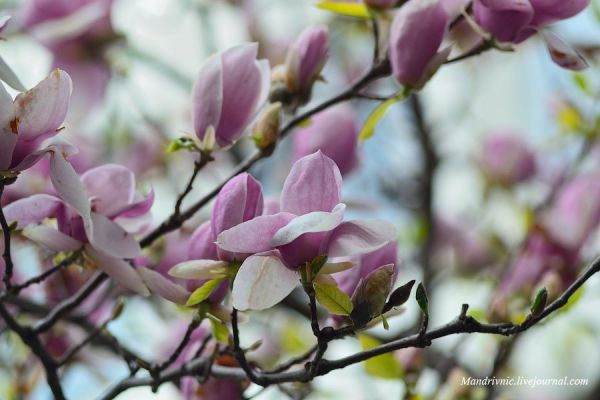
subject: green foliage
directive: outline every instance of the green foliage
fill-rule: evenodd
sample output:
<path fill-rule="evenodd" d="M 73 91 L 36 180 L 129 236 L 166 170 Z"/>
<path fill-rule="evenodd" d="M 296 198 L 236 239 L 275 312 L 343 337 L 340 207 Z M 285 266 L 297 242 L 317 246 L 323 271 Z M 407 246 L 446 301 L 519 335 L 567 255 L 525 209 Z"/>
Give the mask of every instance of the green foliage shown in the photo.
<path fill-rule="evenodd" d="M 220 279 L 216 279 L 205 282 L 202 286 L 197 289 L 191 294 L 186 303 L 186 306 L 194 306 L 202 302 L 208 298 L 213 292 L 220 283 L 225 280 L 221 277 Z"/>
<path fill-rule="evenodd" d="M 425 289 L 422 283 L 419 283 L 419 284 L 416 291 L 416 300 L 422 312 L 425 316 L 429 316 L 429 310 L 428 305 L 429 307 L 428 298 Z"/>
<path fill-rule="evenodd" d="M 351 2 L 331 1 L 322 1 L 317 4 L 319 8 L 330 11 L 336 14 L 347 16 L 355 17 L 365 19 L 370 19 L 371 17 L 370 11 L 366 5 L 362 3 Z"/>
<path fill-rule="evenodd" d="M 351 300 L 348 295 L 335 286 L 331 285 L 324 285 L 316 283 L 314 285 L 316 300 L 332 314 L 341 315 L 349 315 L 353 310 L 353 305 Z"/>
<path fill-rule="evenodd" d="M 387 379 L 397 379 L 403 376 L 403 372 L 401 367 L 391 353 L 386 353 L 367 360 L 364 363 L 367 373 L 372 376 Z M 362 349 L 367 350 L 377 347 L 382 343 L 368 334 L 360 334 L 359 339 Z"/>

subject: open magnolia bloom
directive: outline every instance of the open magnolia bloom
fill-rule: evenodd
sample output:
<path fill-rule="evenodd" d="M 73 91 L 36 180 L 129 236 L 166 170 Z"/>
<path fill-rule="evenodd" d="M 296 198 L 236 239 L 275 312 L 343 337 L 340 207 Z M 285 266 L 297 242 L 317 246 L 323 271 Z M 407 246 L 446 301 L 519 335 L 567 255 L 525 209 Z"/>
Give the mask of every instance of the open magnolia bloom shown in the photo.
<path fill-rule="evenodd" d="M 319 151 L 302 158 L 294 164 L 284 184 L 280 200 L 280 212 L 272 215 L 263 215 L 237 225 L 219 234 L 216 243 L 220 250 L 240 254 L 251 254 L 241 265 L 234 281 L 232 293 L 234 307 L 243 310 L 252 309 L 257 310 L 269 308 L 282 300 L 297 286 L 299 280 L 298 269 L 321 255 L 330 258 L 355 256 L 379 249 L 395 238 L 395 229 L 390 223 L 377 220 L 359 220 L 343 222 L 345 205 L 340 202 L 342 181 L 340 171 L 333 161 Z"/>
<path fill-rule="evenodd" d="M 148 291 L 139 275 L 124 259 L 130 259 L 139 255 L 140 247 L 133 235 L 140 227 L 148 222 L 147 217 L 154 200 L 153 192 L 144 198 L 135 192 L 135 176 L 129 169 L 118 165 L 105 165 L 88 171 L 79 177 L 60 151 L 51 151 L 50 176 L 58 197 L 46 194 L 34 195 L 11 203 L 4 209 L 8 222 L 17 222 L 17 229 L 22 229 L 25 236 L 54 252 L 84 250 L 86 257 L 122 285 L 143 295 L 147 295 Z M 45 221 L 48 218 L 56 218 L 56 229 Z"/>
<path fill-rule="evenodd" d="M 212 305 L 217 305 L 222 302 L 228 291 L 229 266 L 233 261 L 242 262 L 247 255 L 230 253 L 225 251 L 220 251 L 214 243 L 219 233 L 262 214 L 263 210 L 263 197 L 261 185 L 249 173 L 243 173 L 234 177 L 225 184 L 217 196 L 210 221 L 201 224 L 194 232 L 190 238 L 187 248 L 187 261 L 176 264 L 169 272 L 170 278 L 164 276 L 158 272 L 147 268 L 140 269 L 141 274 L 151 291 L 168 300 L 178 304 L 194 305 L 206 300 Z M 173 278 L 184 280 L 182 282 L 174 281 Z M 200 297 L 194 293 L 202 293 Z"/>
<path fill-rule="evenodd" d="M 0 55 L 0 80 L 6 83 L 14 89 L 20 91 L 25 91 L 25 88 L 17 76 L 14 72 Z M 11 18 L 10 16 L 0 16 L 0 35 L 8 24 Z"/>
<path fill-rule="evenodd" d="M 13 100 L 4 87 L 0 84 L 0 173 L 16 173 L 31 167 L 47 153 L 53 150 L 49 147 L 41 148 L 43 142 L 57 133 L 67 113 L 72 86 L 70 77 L 66 72 L 59 70 L 54 70 L 51 74 L 32 89 L 20 94 Z"/>

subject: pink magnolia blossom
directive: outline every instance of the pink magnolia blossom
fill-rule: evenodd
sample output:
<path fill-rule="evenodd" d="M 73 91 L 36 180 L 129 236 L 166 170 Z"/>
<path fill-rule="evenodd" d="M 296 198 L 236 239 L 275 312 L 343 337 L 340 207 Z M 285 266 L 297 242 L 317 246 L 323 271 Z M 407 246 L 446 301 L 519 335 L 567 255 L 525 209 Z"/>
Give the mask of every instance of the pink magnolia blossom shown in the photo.
<path fill-rule="evenodd" d="M 387 222 L 376 220 L 359 220 L 343 222 L 344 204 L 340 203 L 341 191 L 341 174 L 333 161 L 319 151 L 299 160 L 294 164 L 284 184 L 280 200 L 280 213 L 260 216 L 226 230 L 217 236 L 217 246 L 222 250 L 235 253 L 253 254 L 242 263 L 233 285 L 233 304 L 240 309 L 263 309 L 275 305 L 291 292 L 298 283 L 297 268 L 320 255 L 331 257 L 349 257 L 375 251 L 394 239 L 394 227 Z"/>
<path fill-rule="evenodd" d="M 83 248 L 87 257 L 94 261 L 96 265 L 124 286 L 146 296 L 148 291 L 138 274 L 124 259 L 135 258 L 140 252 L 140 247 L 133 235 L 148 223 L 148 213 L 154 201 L 153 191 L 145 198 L 135 192 L 135 178 L 132 172 L 119 165 L 105 165 L 88 171 L 79 177 L 64 157 L 61 151 L 51 151 L 50 175 L 53 185 L 59 197 L 45 194 L 34 195 L 11 203 L 5 209 L 7 220 L 17 222 L 18 229 L 24 229 L 24 235 L 52 251 L 73 251 Z M 43 223 L 45 218 L 56 217 L 57 229 Z"/>
<path fill-rule="evenodd" d="M 71 91 L 71 80 L 68 74 L 60 70 L 56 70 L 32 89 L 20 94 L 13 100 L 4 87 L 0 85 L 0 171 L 22 171 L 32 166 L 48 152 L 50 148 L 42 148 L 42 143 L 47 139 L 56 135 L 67 113 Z"/>
<path fill-rule="evenodd" d="M 269 65 L 267 60 L 257 60 L 258 45 L 254 43 L 237 46 L 213 56 L 203 65 L 197 78 L 193 89 L 192 110 L 192 119 L 195 132 L 199 139 L 204 141 L 206 136 L 213 134 L 219 147 L 226 147 L 232 144 L 240 138 L 266 100 L 270 86 Z"/>
<path fill-rule="evenodd" d="M 498 132 L 486 137 L 479 158 L 479 164 L 485 177 L 494 183 L 509 186 L 526 180 L 535 174 L 536 168 L 535 156 L 524 142 L 517 135 Z"/>
<path fill-rule="evenodd" d="M 210 221 L 205 222 L 196 229 L 188 241 L 186 258 L 175 265 L 169 273 L 172 277 L 185 279 L 185 281 L 174 281 L 154 271 L 145 269 L 140 270 L 151 291 L 170 301 L 181 304 L 186 302 L 191 292 L 202 285 L 207 280 L 225 276 L 213 272 L 227 267 L 232 260 L 242 261 L 247 255 L 227 252 L 219 250 L 214 243 L 219 233 L 262 214 L 263 208 L 263 198 L 261 185 L 249 173 L 243 173 L 233 178 L 225 184 L 217 196 Z M 211 295 L 208 300 L 213 304 L 219 304 L 228 292 L 228 282 L 224 281 Z"/>
<path fill-rule="evenodd" d="M 293 156 L 295 161 L 318 150 L 322 150 L 323 154 L 332 159 L 338 166 L 343 176 L 348 173 L 358 164 L 357 149 L 359 129 L 358 123 L 351 108 L 344 106 L 333 107 L 319 113 L 311 119 L 311 124 L 307 127 L 299 129 L 295 134 L 293 138 Z"/>
<path fill-rule="evenodd" d="M 589 66 L 584 58 L 571 46 L 552 33 L 541 29 L 554 22 L 569 18 L 579 13 L 589 5 L 589 0 L 474 0 L 473 9 L 476 22 L 484 29 L 491 34 L 498 40 L 503 42 L 520 43 L 538 32 L 542 32 L 542 36 L 545 41 L 553 61 L 563 68 L 574 70 L 581 70 Z"/>
<path fill-rule="evenodd" d="M 449 21 L 447 12 L 439 0 L 410 0 L 395 14 L 390 33 L 389 56 L 393 75 L 399 83 L 415 88 L 420 88 L 447 58 L 450 48 L 440 51 L 440 47 L 446 34 Z"/>
<path fill-rule="evenodd" d="M 300 92 L 304 93 L 309 92 L 314 82 L 319 76 L 326 62 L 329 51 L 329 36 L 327 27 L 321 26 L 306 28 L 292 45 L 288 51 L 286 61 L 286 73 L 288 89 L 293 93 Z"/>

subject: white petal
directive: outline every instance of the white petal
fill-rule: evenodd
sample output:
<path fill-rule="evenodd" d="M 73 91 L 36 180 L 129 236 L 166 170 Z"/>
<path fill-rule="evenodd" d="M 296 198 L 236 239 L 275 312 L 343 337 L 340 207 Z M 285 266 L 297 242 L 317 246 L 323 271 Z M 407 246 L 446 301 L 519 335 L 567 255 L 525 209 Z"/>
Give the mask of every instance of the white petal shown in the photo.
<path fill-rule="evenodd" d="M 152 293 L 154 293 L 167 300 L 177 304 L 185 304 L 190 294 L 186 289 L 179 285 L 178 285 L 156 271 L 146 268 L 141 268 L 137 270 L 143 280 Z"/>
<path fill-rule="evenodd" d="M 81 242 L 47 225 L 28 225 L 23 231 L 23 235 L 29 239 L 49 249 L 57 252 L 64 251 L 73 251 L 77 250 L 83 246 Z"/>
<path fill-rule="evenodd" d="M 226 270 L 228 263 L 223 261 L 209 260 L 193 260 L 180 263 L 176 265 L 169 270 L 169 275 L 177 278 L 188 279 L 214 279 L 226 277 Z"/>
<path fill-rule="evenodd" d="M 85 254 L 101 269 L 105 272 L 118 283 L 123 286 L 143 296 L 149 296 L 150 293 L 139 274 L 131 265 L 124 261 L 113 257 L 86 244 L 85 249 Z"/>
<path fill-rule="evenodd" d="M 241 266 L 236 276 L 233 286 L 232 292 L 233 306 L 240 310 L 261 310 L 269 308 L 275 305 L 285 298 L 299 284 L 299 277 L 297 273 L 287 268 L 277 256 L 271 255 L 256 255 L 247 258 Z"/>

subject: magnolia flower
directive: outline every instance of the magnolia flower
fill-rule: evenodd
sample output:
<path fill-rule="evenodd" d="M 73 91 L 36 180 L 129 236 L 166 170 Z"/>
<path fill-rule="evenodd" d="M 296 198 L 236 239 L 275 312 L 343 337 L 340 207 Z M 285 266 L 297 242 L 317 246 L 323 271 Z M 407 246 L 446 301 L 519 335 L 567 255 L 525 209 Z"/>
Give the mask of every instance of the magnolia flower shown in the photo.
<path fill-rule="evenodd" d="M 0 84 L 0 171 L 13 171 L 18 172 L 29 168 L 43 157 L 50 149 L 41 147 L 42 142 L 56 134 L 64 120 L 68 108 L 71 91 L 71 80 L 68 74 L 60 70 L 54 70 L 51 74 L 32 89 L 20 94 L 13 100 L 4 87 Z"/>
<path fill-rule="evenodd" d="M 440 51 L 440 47 L 447 31 L 448 23 L 448 15 L 444 7 L 439 0 L 410 0 L 398 10 L 393 21 L 390 34 L 389 56 L 393 75 L 398 82 L 404 85 L 416 88 L 421 88 L 424 84 L 446 59 L 450 51 L 450 47 Z"/>
<path fill-rule="evenodd" d="M 146 218 L 154 200 L 153 192 L 145 198 L 135 192 L 135 178 L 132 172 L 120 165 L 105 165 L 88 171 L 79 177 L 60 151 L 52 151 L 51 156 L 51 180 L 59 197 L 45 194 L 34 195 L 11 203 L 5 208 L 6 220 L 17 222 L 17 227 L 24 230 L 24 236 L 55 252 L 66 251 L 75 251 L 83 248 L 85 255 L 104 271 L 124 286 L 146 296 L 148 292 L 137 272 L 124 259 L 135 258 L 140 252 L 140 247 L 132 234 L 148 223 Z M 45 218 L 55 217 L 58 230 L 44 223 Z"/>
<path fill-rule="evenodd" d="M 172 277 L 188 280 L 183 282 L 174 282 L 157 272 L 147 269 L 141 269 L 140 272 L 151 291 L 170 301 L 184 305 L 192 292 L 207 280 L 226 277 L 226 269 L 233 260 L 242 261 L 246 255 L 227 252 L 217 248 L 214 243 L 219 233 L 262 214 L 263 208 L 263 198 L 261 185 L 248 172 L 236 176 L 226 183 L 217 196 L 210 221 L 205 222 L 196 229 L 190 238 L 187 247 L 187 261 L 180 262 L 168 271 Z M 208 300 L 213 304 L 219 304 L 227 294 L 228 284 L 225 280 L 214 290 Z"/>
<path fill-rule="evenodd" d="M 275 305 L 290 293 L 298 283 L 297 268 L 321 255 L 329 257 L 349 257 L 366 253 L 379 249 L 393 239 L 395 234 L 393 226 L 383 221 L 373 220 L 359 220 L 343 222 L 345 205 L 340 203 L 342 179 L 339 170 L 333 161 L 319 151 L 299 160 L 294 164 L 284 184 L 280 199 L 280 213 L 260 216 L 226 230 L 217 236 L 217 245 L 221 251 L 251 255 L 241 265 L 233 284 L 233 305 L 239 309 L 264 309 Z"/>
<path fill-rule="evenodd" d="M 537 32 L 541 32 L 550 53 L 552 60 L 561 67 L 573 70 L 585 69 L 588 65 L 584 58 L 574 49 L 551 32 L 541 29 L 549 24 L 576 15 L 588 6 L 589 0 L 494 0 L 474 0 L 473 9 L 476 22 L 484 29 L 491 34 L 498 40 L 503 42 L 520 43 L 533 35 Z"/>
<path fill-rule="evenodd" d="M 530 151 L 525 143 L 516 135 L 500 133 L 496 133 L 486 137 L 479 158 L 479 165 L 486 178 L 492 182 L 497 184 L 509 186 L 526 180 L 535 174 L 536 166 L 535 155 Z"/>
<path fill-rule="evenodd" d="M 213 56 L 203 65 L 193 88 L 192 113 L 193 126 L 196 134 L 201 141 L 208 143 L 215 140 L 219 147 L 227 147 L 239 139 L 256 115 L 258 110 L 266 100 L 270 86 L 269 67 L 267 60 L 256 60 L 258 48 L 257 43 L 237 46 Z"/>
<path fill-rule="evenodd" d="M 335 162 L 343 176 L 351 171 L 357 164 L 357 148 L 359 128 L 358 124 L 351 108 L 344 106 L 336 106 L 328 109 L 319 113 L 311 119 L 311 124 L 307 127 L 298 129 L 293 138 L 293 156 L 295 160 L 320 150 Z"/>
<path fill-rule="evenodd" d="M 327 59 L 329 50 L 329 36 L 327 27 L 320 26 L 306 28 L 292 45 L 288 51 L 285 65 L 286 69 L 286 80 L 288 90 L 292 93 L 309 93 L 315 80 L 319 77 Z"/>

